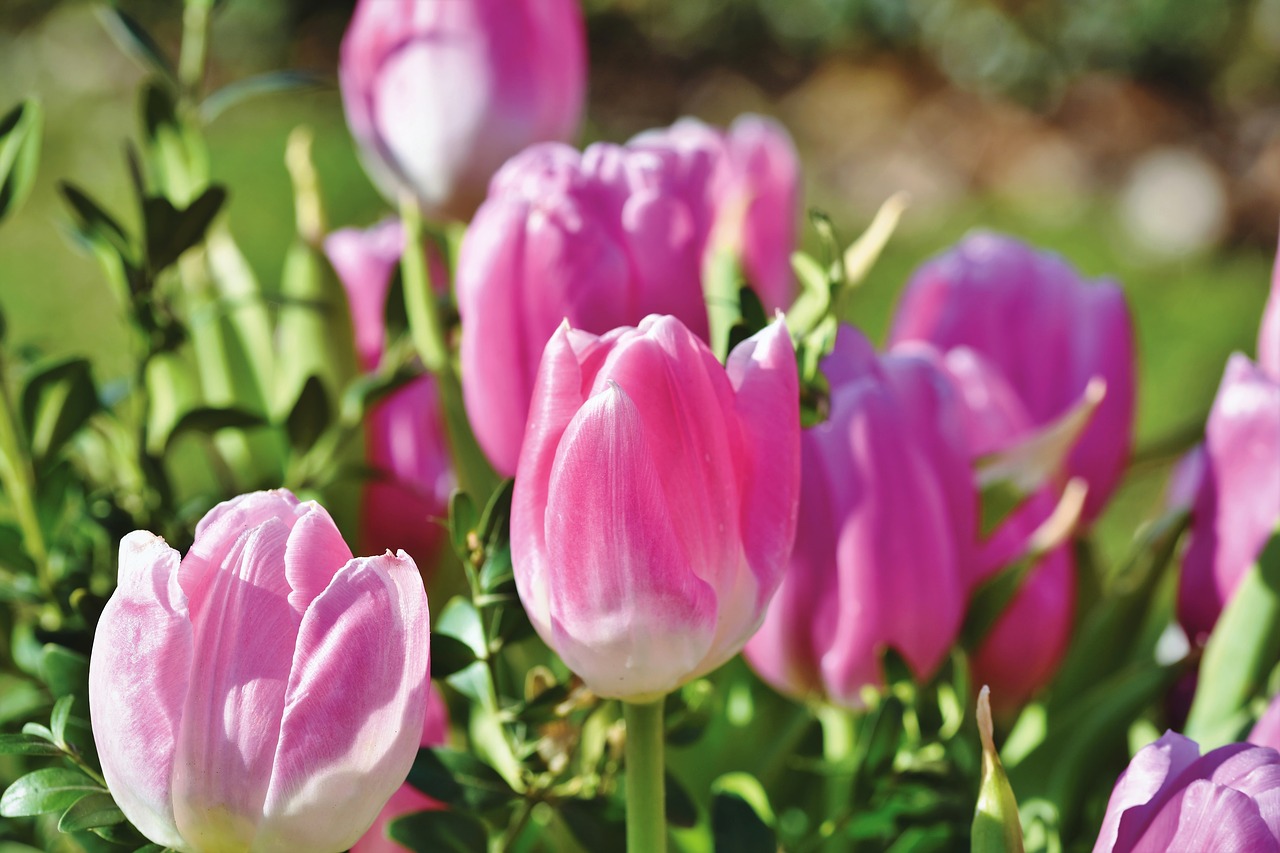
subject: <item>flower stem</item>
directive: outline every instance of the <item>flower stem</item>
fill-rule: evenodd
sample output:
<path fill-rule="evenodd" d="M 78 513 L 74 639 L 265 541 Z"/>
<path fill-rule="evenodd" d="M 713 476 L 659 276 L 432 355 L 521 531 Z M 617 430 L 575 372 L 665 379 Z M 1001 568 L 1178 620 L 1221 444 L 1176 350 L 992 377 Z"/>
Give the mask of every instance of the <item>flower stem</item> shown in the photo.
<path fill-rule="evenodd" d="M 645 704 L 623 703 L 626 728 L 626 763 L 627 853 L 666 853 L 666 835 L 664 760 L 663 699 Z"/>
<path fill-rule="evenodd" d="M 816 712 L 823 734 L 823 754 L 826 765 L 827 820 L 835 827 L 852 807 L 855 768 L 850 765 L 856 744 L 856 733 L 854 716 L 843 710 L 829 705 L 822 705 Z M 845 849 L 840 839 L 831 839 L 827 848 L 833 851 Z"/>

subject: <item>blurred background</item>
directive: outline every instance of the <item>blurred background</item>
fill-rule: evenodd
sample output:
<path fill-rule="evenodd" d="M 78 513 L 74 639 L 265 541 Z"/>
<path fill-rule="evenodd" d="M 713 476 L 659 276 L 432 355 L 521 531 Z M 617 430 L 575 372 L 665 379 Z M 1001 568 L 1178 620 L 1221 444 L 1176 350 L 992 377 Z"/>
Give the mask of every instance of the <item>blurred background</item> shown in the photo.
<path fill-rule="evenodd" d="M 1115 277 L 1130 294 L 1138 329 L 1142 375 L 1136 459 L 1131 477 L 1101 529 L 1101 547 L 1113 557 L 1159 501 L 1170 465 L 1198 436 L 1229 351 L 1253 353 L 1280 221 L 1280 0 L 589 0 L 590 108 L 583 140 L 620 140 L 688 113 L 722 125 L 744 110 L 773 114 L 792 131 L 805 164 L 808 206 L 828 212 L 845 241 L 857 235 L 886 196 L 907 189 L 914 201 L 892 243 L 860 294 L 863 327 L 881 340 L 900 288 L 914 266 L 975 227 L 1001 229 L 1060 252 L 1090 276 Z M 126 370 L 124 318 L 96 264 L 65 236 L 67 216 L 56 181 L 69 178 L 132 223 L 124 142 L 137 134 L 136 87 L 146 73 L 113 43 L 92 3 L 6 0 L 0 6 L 0 111 L 32 93 L 43 100 L 48 124 L 37 188 L 19 216 L 0 230 L 0 296 L 12 345 L 42 354 L 92 354 L 101 382 Z M 225 0 L 214 21 L 210 88 L 277 68 L 311 71 L 330 82 L 312 93 L 262 97 L 224 111 L 209 126 L 213 179 L 230 187 L 230 227 L 264 284 L 277 280 L 294 225 L 284 148 L 289 130 L 310 125 L 330 226 L 368 225 L 388 212 L 356 162 L 335 85 L 338 46 L 354 0 Z M 147 27 L 170 56 L 177 54 L 181 6 L 171 0 L 122 0 L 118 5 Z"/>

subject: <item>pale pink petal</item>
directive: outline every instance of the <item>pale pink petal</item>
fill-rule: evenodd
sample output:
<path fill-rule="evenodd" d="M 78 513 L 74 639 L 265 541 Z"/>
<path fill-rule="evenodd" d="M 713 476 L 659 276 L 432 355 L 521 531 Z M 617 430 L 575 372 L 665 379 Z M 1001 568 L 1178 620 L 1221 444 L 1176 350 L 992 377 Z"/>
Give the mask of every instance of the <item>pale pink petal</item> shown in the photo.
<path fill-rule="evenodd" d="M 1094 853 L 1112 853 L 1117 850 L 1116 844 L 1121 822 L 1131 810 L 1144 807 L 1199 758 L 1199 746 L 1193 741 L 1175 732 L 1166 732 L 1160 739 L 1139 751 L 1119 778 L 1111 795 L 1101 830 L 1094 848 Z M 1141 818 L 1150 812 L 1143 812 L 1135 817 Z"/>
<path fill-rule="evenodd" d="M 1140 838 L 1131 845 L 1122 837 L 1114 849 L 1119 853 L 1169 853 L 1173 851 L 1203 851 L 1215 853 L 1273 853 L 1280 850 L 1280 843 L 1260 815 L 1257 803 L 1247 795 L 1231 788 L 1201 779 L 1192 782 L 1178 792 L 1163 808 Z"/>
<path fill-rule="evenodd" d="M 289 602 L 300 618 L 311 604 L 312 600 L 328 586 L 335 573 L 347 563 L 353 556 L 328 512 L 313 500 L 300 505 L 308 511 L 299 518 L 290 532 L 284 557 L 284 573 L 291 590 L 288 597 Z"/>
<path fill-rule="evenodd" d="M 403 551 L 399 555 L 356 559 L 346 565 L 308 610 L 299 629 L 270 782 L 263 809 L 264 819 L 254 850 L 346 851 L 369 828 L 379 811 L 408 774 L 422 736 L 428 690 L 429 620 L 425 591 L 413 561 Z"/>
<path fill-rule="evenodd" d="M 119 807 L 146 837 L 159 844 L 180 848 L 185 845 L 177 830 L 171 799 L 171 781 L 177 741 L 192 664 L 192 635 L 185 596 L 178 583 L 179 555 L 162 540 L 142 530 L 125 536 L 120 546 L 118 587 L 104 609 L 96 629 L 89 676 L 89 699 L 96 743 L 104 775 Z"/>

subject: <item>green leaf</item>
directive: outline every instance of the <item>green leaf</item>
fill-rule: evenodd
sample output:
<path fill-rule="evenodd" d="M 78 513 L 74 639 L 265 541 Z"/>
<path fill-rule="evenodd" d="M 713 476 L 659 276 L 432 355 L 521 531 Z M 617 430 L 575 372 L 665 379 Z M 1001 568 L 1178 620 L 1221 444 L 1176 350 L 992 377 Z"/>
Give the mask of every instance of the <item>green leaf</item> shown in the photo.
<path fill-rule="evenodd" d="M 470 560 L 471 552 L 470 534 L 476 531 L 479 520 L 479 514 L 475 504 L 470 496 L 460 490 L 456 490 L 450 495 L 449 508 L 449 527 L 450 541 L 459 560 L 466 562 Z"/>
<path fill-rule="evenodd" d="M 33 98 L 28 98 L 8 112 L 0 121 L 0 222 L 17 211 L 26 199 L 34 183 L 39 158 L 43 115 L 39 102 Z"/>
<path fill-rule="evenodd" d="M 66 728 L 75 699 L 74 695 L 66 695 L 61 697 L 56 701 L 51 714 L 50 730 L 55 742 L 60 744 L 66 742 Z"/>
<path fill-rule="evenodd" d="M 70 206 L 77 221 L 77 230 L 81 237 L 91 244 L 112 251 L 128 264 L 132 264 L 136 257 L 132 241 L 117 221 L 81 190 L 68 182 L 59 182 L 59 188 Z"/>
<path fill-rule="evenodd" d="M 462 596 L 456 596 L 448 602 L 438 618 L 433 633 L 445 634 L 457 639 L 469 647 L 477 658 L 484 658 L 487 654 L 484 631 L 479 614 L 472 602 Z"/>
<path fill-rule="evenodd" d="M 104 5 L 97 8 L 99 19 L 109 35 L 121 50 L 145 69 L 149 68 L 160 75 L 172 84 L 176 84 L 176 75 L 172 65 L 155 40 L 136 19 L 114 5 Z"/>
<path fill-rule="evenodd" d="M 613 801 L 604 797 L 592 800 L 572 799 L 563 801 L 556 812 L 585 851 L 621 851 L 626 849 L 626 835 L 624 817 Z"/>
<path fill-rule="evenodd" d="M 484 824 L 465 814 L 447 811 L 423 811 L 400 817 L 388 824 L 388 834 L 391 839 L 418 853 L 472 853 L 485 850 L 488 838 Z"/>
<path fill-rule="evenodd" d="M 982 746 L 982 777 L 971 830 L 971 845 L 973 853 L 1023 853 L 1024 846 L 1017 802 L 994 745 L 993 730 L 989 701 L 989 690 L 985 685 L 980 691 L 977 710 L 977 720 Z"/>
<path fill-rule="evenodd" d="M 40 708 L 48 706 L 48 700 L 44 692 L 29 681 L 4 673 L 0 673 L 0 724 L 25 718 Z"/>
<path fill-rule="evenodd" d="M 481 569 L 479 579 L 481 590 L 485 593 L 491 595 L 509 593 L 514 590 L 514 573 L 510 548 L 509 544 L 505 542 L 501 545 L 490 549 L 488 557 Z"/>
<path fill-rule="evenodd" d="M 233 82 L 210 94 L 200 105 L 201 120 L 206 124 L 212 122 L 226 110 L 243 102 L 266 95 L 284 93 L 296 93 L 326 88 L 331 85 L 328 79 L 317 74 L 296 70 L 285 70 L 266 73 Z"/>
<path fill-rule="evenodd" d="M 450 806 L 473 812 L 483 812 L 505 805 L 517 796 L 500 774 L 487 764 L 469 753 L 443 748 L 423 748 L 418 751 L 418 755 L 408 776 L 408 782 L 415 788 L 433 798 Z"/>
<path fill-rule="evenodd" d="M 777 846 L 776 833 L 760 816 L 748 801 L 735 792 L 726 790 L 715 794 L 712 801 L 712 827 L 715 853 L 775 853 Z"/>
<path fill-rule="evenodd" d="M 404 367 L 388 375 L 378 373 L 362 375 L 348 383 L 342 395 L 340 415 L 343 424 L 347 426 L 358 426 L 368 411 L 377 403 L 421 376 L 421 372 L 408 367 Z"/>
<path fill-rule="evenodd" d="M 508 534 L 510 513 L 514 486 L 514 480 L 508 478 L 501 482 L 490 497 L 481 516 L 477 531 L 483 543 L 493 547 L 505 542 Z"/>
<path fill-rule="evenodd" d="M 59 747 L 40 737 L 27 734 L 16 734 L 0 733 L 0 754 L 55 757 L 65 755 Z"/>
<path fill-rule="evenodd" d="M 54 695 L 61 696 L 72 694 L 81 696 L 86 695 L 86 688 L 88 681 L 89 660 L 86 656 L 65 647 L 55 644 L 47 644 L 43 647 L 41 661 L 41 675 L 46 684 Z"/>
<path fill-rule="evenodd" d="M 681 828 L 690 828 L 696 825 L 698 818 L 698 810 L 692 798 L 681 783 L 669 771 L 665 773 L 664 796 L 666 817 L 668 824 Z"/>
<path fill-rule="evenodd" d="M 68 358 L 40 367 L 27 379 L 22 398 L 23 419 L 33 457 L 43 462 L 51 459 L 70 437 L 74 435 L 100 407 L 88 360 L 83 358 Z"/>
<path fill-rule="evenodd" d="M 222 429 L 236 429 L 243 430 L 266 425 L 266 420 L 258 414 L 239 408 L 199 407 L 188 411 L 182 415 L 174 425 L 164 443 L 166 453 L 176 438 L 187 433 L 195 433 L 210 435 Z"/>
<path fill-rule="evenodd" d="M 80 771 L 63 768 L 47 768 L 32 772 L 18 779 L 0 797 L 0 816 L 9 817 L 31 816 L 60 811 L 68 808 L 86 794 L 99 793 L 104 790 Z"/>
<path fill-rule="evenodd" d="M 1270 673 L 1280 658 L 1280 530 L 1276 530 L 1255 563 L 1244 576 L 1209 637 L 1200 666 L 1198 685 L 1184 732 L 1206 751 L 1241 739 L 1252 720 L 1247 708 L 1252 700 L 1263 696 Z"/>
<path fill-rule="evenodd" d="M 286 428 L 291 446 L 299 453 L 305 453 L 312 448 L 329 424 L 330 412 L 328 396 L 323 383 L 318 376 L 311 375 L 305 382 L 286 420 Z"/>
<path fill-rule="evenodd" d="M 86 830 L 119 824 L 125 820 L 125 816 L 108 792 L 89 794 L 76 801 L 61 817 L 57 828 L 64 833 Z"/>
<path fill-rule="evenodd" d="M 476 662 L 476 655 L 467 644 L 450 635 L 444 634 L 438 630 L 431 633 L 430 669 L 432 678 L 444 679 Z"/>
<path fill-rule="evenodd" d="M 227 191 L 218 185 L 208 188 L 185 208 L 179 211 L 167 198 L 155 196 L 145 199 L 143 206 L 148 265 L 153 275 L 170 266 L 186 251 L 202 241 L 210 225 L 226 201 Z"/>

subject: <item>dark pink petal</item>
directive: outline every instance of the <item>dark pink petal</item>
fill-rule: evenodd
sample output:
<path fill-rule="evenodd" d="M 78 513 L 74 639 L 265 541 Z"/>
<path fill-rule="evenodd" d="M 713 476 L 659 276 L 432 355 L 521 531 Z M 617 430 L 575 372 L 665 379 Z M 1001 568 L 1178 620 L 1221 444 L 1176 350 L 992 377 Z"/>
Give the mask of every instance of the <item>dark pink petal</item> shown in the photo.
<path fill-rule="evenodd" d="M 185 597 L 178 583 L 179 555 L 160 538 L 139 530 L 123 538 L 120 547 L 118 587 L 104 609 L 96 629 L 89 676 L 89 696 L 95 739 L 104 775 L 120 809 L 146 837 L 157 843 L 179 848 L 185 844 L 175 825 L 171 788 L 177 740 L 192 664 L 192 634 Z"/>

